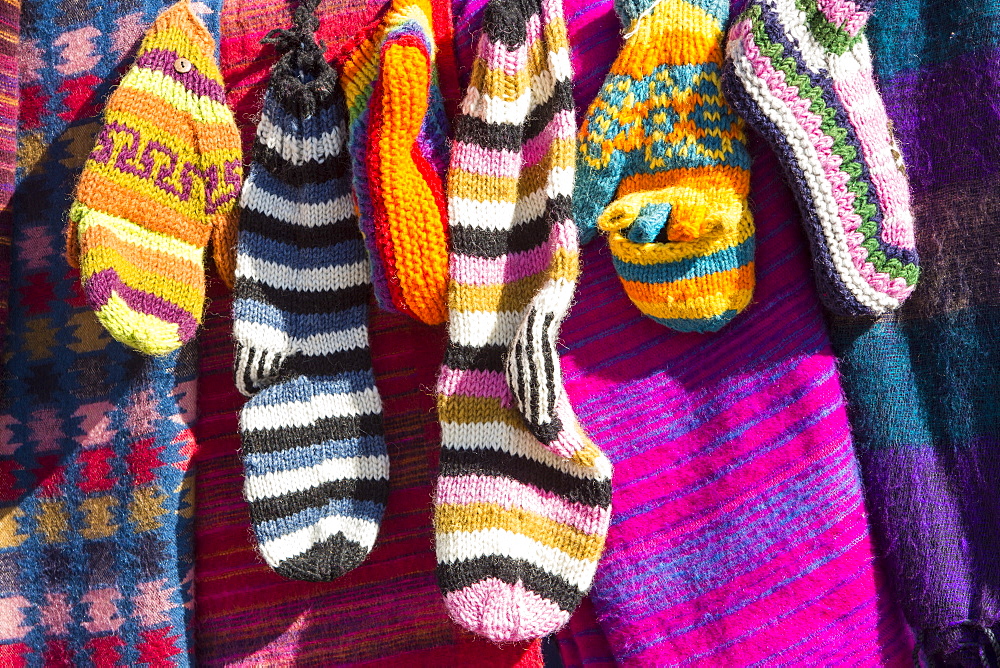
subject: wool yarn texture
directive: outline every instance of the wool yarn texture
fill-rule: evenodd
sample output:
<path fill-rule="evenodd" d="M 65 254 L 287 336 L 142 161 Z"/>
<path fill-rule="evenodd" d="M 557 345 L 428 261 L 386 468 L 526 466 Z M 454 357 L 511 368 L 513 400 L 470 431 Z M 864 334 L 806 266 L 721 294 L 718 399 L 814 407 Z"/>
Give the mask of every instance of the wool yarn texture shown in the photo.
<path fill-rule="evenodd" d="M 66 264 L 65 243 L 68 205 L 104 122 L 101 116 L 106 100 L 132 66 L 144 34 L 167 4 L 160 0 L 107 0 L 99 3 L 23 0 L 20 13 L 18 150 L 16 184 L 10 207 L 13 225 L 9 299 L 0 388 L 0 577 L 0 666 L 188 665 L 195 661 L 194 462 L 199 446 L 192 433 L 198 391 L 196 346 L 190 344 L 169 355 L 147 356 L 115 341 L 94 317 L 77 273 Z M 218 36 L 220 0 L 204 0 L 194 6 L 214 38 Z"/>
<path fill-rule="evenodd" d="M 913 291 L 919 276 L 909 189 L 901 153 L 874 78 L 871 54 L 865 31 L 875 0 L 752 0 L 729 31 L 725 77 L 726 95 L 744 118 L 766 138 L 780 158 L 789 183 L 799 203 L 812 250 L 814 270 L 821 298 L 832 312 L 844 315 L 876 315 L 897 309 Z"/>
<path fill-rule="evenodd" d="M 374 546 L 387 499 L 389 464 L 383 432 L 381 399 L 374 381 L 368 337 L 369 266 L 351 190 L 344 97 L 334 73 L 312 35 L 317 25 L 314 1 L 299 6 L 294 29 L 275 32 L 270 39 L 286 53 L 274 68 L 258 130 L 249 174 L 243 194 L 233 309 L 237 386 L 252 397 L 241 410 L 240 421 L 245 493 L 260 553 L 275 571 L 289 578 L 313 581 L 332 580 L 359 565 Z"/>
<path fill-rule="evenodd" d="M 574 74 L 573 93 L 578 124 L 582 122 L 583 117 L 603 84 L 610 67 L 620 50 L 623 41 L 620 21 L 615 13 L 613 0 L 563 0 L 563 13 L 566 18 L 568 40 L 570 44 L 570 56 Z M 458 78 L 461 86 L 467 86 L 470 76 L 484 11 L 489 0 L 451 0 L 454 28 L 454 46 L 458 68 Z"/>
<path fill-rule="evenodd" d="M 1000 633 L 1000 572 L 996 568 L 1000 475 L 1000 375 L 1000 253 L 992 240 L 1000 233 L 1000 133 L 1000 41 L 1000 0 L 980 0 L 944 4 L 926 0 L 880 2 L 866 27 L 880 92 L 905 155 L 914 158 L 907 165 L 921 275 L 915 291 L 899 310 L 873 319 L 867 316 L 832 316 L 828 320 L 849 409 L 873 534 L 881 540 L 880 551 L 892 586 L 916 638 L 921 666 L 996 666 Z"/>
<path fill-rule="evenodd" d="M 370 257 L 375 295 L 379 305 L 386 310 L 406 314 L 430 325 L 441 324 L 447 317 L 446 299 L 448 270 L 447 209 L 444 186 L 448 164 L 448 123 L 437 72 L 434 15 L 430 0 L 394 0 L 383 19 L 360 37 L 343 60 L 341 81 L 346 95 L 350 119 L 350 152 L 353 164 L 354 186 L 360 210 L 361 225 Z"/>
<path fill-rule="evenodd" d="M 583 243 L 593 238 L 598 228 L 607 232 L 615 265 L 629 299 L 647 316 L 675 330 L 687 332 L 715 332 L 733 319 L 751 301 L 754 284 L 754 226 L 747 203 L 750 161 L 745 145 L 742 122 L 727 104 L 721 91 L 722 42 L 730 4 L 724 0 L 620 0 L 614 6 L 627 32 L 626 40 L 601 90 L 590 107 L 579 132 L 578 167 L 574 205 Z"/>
<path fill-rule="evenodd" d="M 333 581 L 321 583 L 287 579 L 275 573 L 259 556 L 242 491 L 244 474 L 239 452 L 238 412 L 245 400 L 233 384 L 234 353 L 231 294 L 218 282 L 210 282 L 204 327 L 199 334 L 198 421 L 194 430 L 198 442 L 196 556 L 197 663 L 209 666 L 273 666 L 293 662 L 302 668 L 324 668 L 331 665 L 476 666 L 495 668 L 543 668 L 539 641 L 501 646 L 458 629 L 445 612 L 434 575 L 432 499 L 440 441 L 433 388 L 445 346 L 445 328 L 431 328 L 411 318 L 372 309 L 369 324 L 373 363 L 384 410 L 385 440 L 390 443 L 391 491 L 376 546 L 360 567 Z M 228 98 L 240 128 L 248 163 L 272 69 L 280 54 L 262 40 L 273 27 L 289 28 L 294 7 L 268 0 L 227 0 L 221 14 L 222 32 L 220 60 Z M 385 5 L 377 0 L 351 0 L 335 3 L 321 2 L 317 11 L 321 21 L 315 37 L 325 45 L 328 58 L 383 12 Z"/>
<path fill-rule="evenodd" d="M 103 126 L 81 176 L 69 215 L 66 255 L 73 266 L 79 265 L 85 294 L 101 323 L 116 340 L 151 356 L 171 352 L 193 338 L 202 319 L 205 296 L 204 252 L 211 240 L 214 262 L 224 282 L 233 284 L 234 251 L 242 168 L 239 134 L 228 106 L 215 54 L 216 43 L 187 0 L 180 0 L 160 15 L 144 37 L 134 63 L 108 101 Z"/>
<path fill-rule="evenodd" d="M 21 0 L 0 0 L 0 322 L 7 322 L 10 269 L 12 224 L 13 219 L 10 201 L 14 191 L 17 149 L 17 136 L 19 109 L 19 62 L 18 50 Z M 0 353 L 4 344 L 0 343 Z"/>
<path fill-rule="evenodd" d="M 561 3 L 555 0 L 492 0 L 487 7 L 470 83 L 457 120 L 448 181 L 450 239 L 449 342 L 438 382 L 438 410 L 442 434 L 440 470 L 434 502 L 438 578 L 449 614 L 460 626 L 498 643 L 542 637 L 563 626 L 588 590 L 604 545 L 610 514 L 611 464 L 580 428 L 563 389 L 555 338 L 570 305 L 579 270 L 577 231 L 572 219 L 575 126 L 571 84 L 572 73 Z"/>

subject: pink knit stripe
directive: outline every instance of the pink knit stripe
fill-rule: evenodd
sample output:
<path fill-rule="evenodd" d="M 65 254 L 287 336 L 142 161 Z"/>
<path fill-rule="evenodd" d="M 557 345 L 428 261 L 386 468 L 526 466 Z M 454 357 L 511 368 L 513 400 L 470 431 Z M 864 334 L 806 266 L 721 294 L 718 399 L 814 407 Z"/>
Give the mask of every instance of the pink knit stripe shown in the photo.
<path fill-rule="evenodd" d="M 435 505 L 466 505 L 476 503 L 494 504 L 509 510 L 521 509 L 546 518 L 589 535 L 602 535 L 607 532 L 610 522 L 610 508 L 593 507 L 573 502 L 558 495 L 512 479 L 488 476 L 468 475 L 456 477 L 441 477 L 438 482 Z"/>
<path fill-rule="evenodd" d="M 541 0 L 542 17 L 546 25 L 550 25 L 557 21 L 564 22 L 564 8 L 562 0 Z"/>
<path fill-rule="evenodd" d="M 556 405 L 556 413 L 563 427 L 554 440 L 543 445 L 557 455 L 570 459 L 589 445 L 588 439 L 584 438 L 580 430 L 576 429 L 577 419 L 573 410 L 569 403 L 568 397 L 564 395 L 557 398 Z"/>
<path fill-rule="evenodd" d="M 560 139 L 565 140 L 574 138 L 576 131 L 575 117 L 572 111 L 567 110 L 554 115 L 547 126 L 535 137 L 524 144 L 523 157 L 524 168 L 529 168 L 537 164 L 548 152 L 554 139 Z"/>
<path fill-rule="evenodd" d="M 518 177 L 523 169 L 531 168 L 546 156 L 554 139 L 571 140 L 575 137 L 576 128 L 574 114 L 570 111 L 563 111 L 553 116 L 546 128 L 524 145 L 524 155 L 504 150 L 494 150 L 477 144 L 458 141 L 453 146 L 451 168 L 461 170 L 471 174 L 512 178 Z"/>
<path fill-rule="evenodd" d="M 853 0 L 817 0 L 817 5 L 829 22 L 840 27 L 853 36 L 857 36 L 867 23 L 870 13 L 860 10 Z"/>
<path fill-rule="evenodd" d="M 579 242 L 578 229 L 573 219 L 569 218 L 555 223 L 553 230 L 553 241 L 555 249 L 561 249 L 571 254 L 579 252 Z"/>
<path fill-rule="evenodd" d="M 453 619 L 466 628 L 495 642 L 513 642 L 542 637 L 568 623 L 570 614 L 560 609 L 558 605 L 528 590 L 520 583 L 511 585 L 495 578 L 490 578 L 445 595 L 445 605 Z"/>
<path fill-rule="evenodd" d="M 842 159 L 832 151 L 833 140 L 821 131 L 821 117 L 809 110 L 810 101 L 798 96 L 798 88 L 787 84 L 784 73 L 775 69 L 770 59 L 761 54 L 757 45 L 749 34 L 749 20 L 740 23 L 741 34 L 745 35 L 742 41 L 747 58 L 753 67 L 758 78 L 765 82 L 771 92 L 789 107 L 798 125 L 805 130 L 819 157 L 825 178 L 830 184 L 846 239 L 848 252 L 856 269 L 869 285 L 878 291 L 903 301 L 913 290 L 903 279 L 894 279 L 886 273 L 876 271 L 875 267 L 867 261 L 868 251 L 860 245 L 863 236 L 856 233 L 862 221 L 853 209 L 855 195 L 848 189 L 849 175 L 840 169 Z"/>
<path fill-rule="evenodd" d="M 456 141 L 453 145 L 451 163 L 451 170 L 457 169 L 467 173 L 499 177 L 516 178 L 520 175 L 521 163 L 521 155 L 510 151 L 490 149 L 479 144 Z"/>
<path fill-rule="evenodd" d="M 884 241 L 902 248 L 913 249 L 915 245 L 913 226 L 900 217 L 900 212 L 909 212 L 909 195 L 907 179 L 897 167 L 890 150 L 887 113 L 875 85 L 873 73 L 869 65 L 846 79 L 834 79 L 834 90 L 843 103 L 859 139 L 883 213 L 882 233 Z"/>
<path fill-rule="evenodd" d="M 512 50 L 505 44 L 498 42 L 491 42 L 486 39 L 482 40 L 479 51 L 478 58 L 482 60 L 489 69 L 501 71 L 510 76 L 516 75 L 527 67 L 528 54 L 533 44 L 543 35 L 540 20 L 537 15 L 533 15 L 527 23 L 527 41 L 516 49 Z"/>
<path fill-rule="evenodd" d="M 442 365 L 437 385 L 439 393 L 446 396 L 468 396 L 498 399 L 505 408 L 510 408 L 512 404 L 512 397 L 504 373 L 486 370 L 474 369 L 453 369 L 446 365 Z"/>
<path fill-rule="evenodd" d="M 530 250 L 519 253 L 505 255 L 495 258 L 485 258 L 452 253 L 450 257 L 451 279 L 458 283 L 479 286 L 492 285 L 499 285 L 529 277 L 547 269 L 551 260 L 551 249 L 549 244 L 543 244 Z"/>

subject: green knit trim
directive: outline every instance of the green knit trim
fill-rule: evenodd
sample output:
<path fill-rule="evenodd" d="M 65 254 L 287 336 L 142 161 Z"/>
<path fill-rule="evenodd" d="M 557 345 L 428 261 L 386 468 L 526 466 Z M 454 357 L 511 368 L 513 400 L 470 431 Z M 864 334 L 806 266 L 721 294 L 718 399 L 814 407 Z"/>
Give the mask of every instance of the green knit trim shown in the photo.
<path fill-rule="evenodd" d="M 795 59 L 784 55 L 784 45 L 771 42 L 765 31 L 760 6 L 748 8 L 744 15 L 750 19 L 755 42 L 762 53 L 769 58 L 776 70 L 783 72 L 787 83 L 798 88 L 800 97 L 810 101 L 810 110 L 822 119 L 821 128 L 825 134 L 833 139 L 833 152 L 842 158 L 841 170 L 849 175 L 848 189 L 855 194 L 854 210 L 863 221 L 857 230 L 865 237 L 861 245 L 868 253 L 867 259 L 879 272 L 887 274 L 893 278 L 903 277 L 909 286 L 917 282 L 920 272 L 918 264 L 904 263 L 897 259 L 889 259 L 881 248 L 877 234 L 877 224 L 874 220 L 876 205 L 869 200 L 869 185 L 861 179 L 862 168 L 855 148 L 846 143 L 847 131 L 836 123 L 836 110 L 826 104 L 822 89 L 813 85 L 807 76 L 798 73 Z"/>
<path fill-rule="evenodd" d="M 819 9 L 816 0 L 796 0 L 795 4 L 798 9 L 806 14 L 808 28 L 817 41 L 829 52 L 840 55 L 849 51 L 861 40 L 863 33 L 853 36 L 840 26 L 830 22 L 824 13 Z"/>

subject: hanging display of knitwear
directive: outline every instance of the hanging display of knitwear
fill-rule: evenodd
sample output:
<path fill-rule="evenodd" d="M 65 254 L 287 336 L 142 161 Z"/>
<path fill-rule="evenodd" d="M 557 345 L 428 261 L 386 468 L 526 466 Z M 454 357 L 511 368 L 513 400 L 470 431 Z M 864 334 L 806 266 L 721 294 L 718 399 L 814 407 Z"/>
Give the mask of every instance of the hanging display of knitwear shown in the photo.
<path fill-rule="evenodd" d="M 438 665 L 529 666 L 822 664 L 1000 666 L 1000 580 L 994 567 L 999 321 L 1000 268 L 987 241 L 999 222 L 1000 108 L 1000 45 L 1000 0 L 452 0 L 335 0 L 211 0 L 0 0 L 0 540 L 0 665 Z"/>
<path fill-rule="evenodd" d="M 213 40 L 187 0 L 181 0 L 160 16 L 140 46 L 135 62 L 108 101 L 97 143 L 84 169 L 69 216 L 67 256 L 71 265 L 79 265 L 85 293 L 99 320 L 114 338 L 146 354 L 159 355 L 173 351 L 194 337 L 202 318 L 205 298 L 204 249 L 211 243 L 216 267 L 224 281 L 232 286 L 238 199 L 242 174 L 240 137 L 232 113 L 227 106 Z"/>
<path fill-rule="evenodd" d="M 565 624 L 591 586 L 610 522 L 611 464 L 581 429 L 564 390 L 555 340 L 570 305 L 579 272 L 577 231 L 572 219 L 573 147 L 574 120 L 568 43 L 560 3 L 535 0 L 493 0 L 488 4 L 468 90 L 455 125 L 456 135 L 448 181 L 450 220 L 449 342 L 438 383 L 438 409 L 443 437 L 434 513 L 439 580 L 450 616 L 464 627 L 499 643 L 546 636 Z"/>

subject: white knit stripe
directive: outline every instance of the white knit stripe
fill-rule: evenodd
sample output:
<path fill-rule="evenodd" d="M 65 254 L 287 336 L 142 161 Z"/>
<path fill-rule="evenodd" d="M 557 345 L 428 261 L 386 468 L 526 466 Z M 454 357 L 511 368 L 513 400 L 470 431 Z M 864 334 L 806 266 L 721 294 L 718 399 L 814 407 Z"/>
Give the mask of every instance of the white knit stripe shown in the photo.
<path fill-rule="evenodd" d="M 805 66 L 814 73 L 818 73 L 826 69 L 828 52 L 813 36 L 808 27 L 808 18 L 805 13 L 796 7 L 796 0 L 768 0 L 779 16 L 779 22 L 786 37 L 791 43 L 797 45 L 802 55 L 802 61 Z"/>
<path fill-rule="evenodd" d="M 535 191 L 521 196 L 516 203 L 488 200 L 484 201 L 452 196 L 448 199 L 450 223 L 467 228 L 494 231 L 504 231 L 538 218 L 545 213 L 550 198 L 572 195 L 575 170 L 571 168 L 553 167 L 544 185 Z"/>
<path fill-rule="evenodd" d="M 304 527 L 294 532 L 273 540 L 262 542 L 259 547 L 262 555 L 271 566 L 278 566 L 283 562 L 303 554 L 312 547 L 339 533 L 343 534 L 347 539 L 358 544 L 366 551 L 371 551 L 379 531 L 379 524 L 364 519 L 336 515 L 325 517 L 313 524 Z"/>
<path fill-rule="evenodd" d="M 502 201 L 482 201 L 466 198 L 451 196 L 448 201 L 449 207 L 449 220 L 452 225 L 459 225 L 463 227 L 493 231 L 510 230 L 512 223 L 515 203 Z"/>
<path fill-rule="evenodd" d="M 832 78 L 841 81 L 845 81 L 857 76 L 873 77 L 872 55 L 868 41 L 864 34 L 859 41 L 848 51 L 842 54 L 831 54 L 827 61 L 827 68 Z"/>
<path fill-rule="evenodd" d="M 566 398 L 560 391 L 562 384 L 561 366 L 555 344 L 561 324 L 570 306 L 575 289 L 575 281 L 560 278 L 546 281 L 532 300 L 528 312 L 535 311 L 533 328 L 529 332 L 526 326 L 528 319 L 526 314 L 522 327 L 518 331 L 517 338 L 511 346 L 506 369 L 508 380 L 522 415 L 531 423 L 538 425 L 552 422 L 557 414 L 549 412 L 549 402 L 553 399 L 557 402 Z M 546 358 L 551 358 L 552 377 L 545 377 Z M 530 337 L 532 341 L 533 355 L 527 358 L 526 340 Z M 536 369 L 537 381 L 525 377 L 532 366 Z M 550 313 L 553 317 L 549 325 L 545 327 L 545 319 Z M 558 402 L 552 407 L 558 410 Z M 520 363 L 516 356 L 521 356 Z M 550 398 L 551 392 L 556 395 Z"/>
<path fill-rule="evenodd" d="M 377 388 L 369 388 L 359 392 L 315 395 L 307 401 L 292 401 L 280 403 L 244 406 L 240 419 L 240 426 L 243 431 L 268 430 L 309 426 L 324 418 L 347 417 L 378 414 L 383 410 Z"/>
<path fill-rule="evenodd" d="M 825 243 L 831 255 L 831 259 L 839 276 L 853 296 L 863 305 L 878 313 L 896 309 L 901 304 L 898 300 L 873 288 L 861 274 L 848 251 L 846 235 L 841 223 L 837 201 L 821 167 L 820 158 L 807 133 L 798 123 L 792 110 L 765 85 L 759 85 L 753 66 L 746 57 L 742 43 L 738 40 L 729 43 L 729 50 L 736 75 L 743 81 L 748 83 L 744 87 L 755 103 L 780 129 L 803 172 L 803 177 L 808 185 L 810 198 L 821 222 Z"/>
<path fill-rule="evenodd" d="M 366 284 L 369 280 L 369 263 L 364 261 L 345 265 L 333 265 L 322 267 L 298 268 L 273 262 L 243 253 L 237 254 L 236 277 L 257 281 L 273 288 L 306 292 L 339 290 Z"/>
<path fill-rule="evenodd" d="M 569 49 L 565 47 L 560 47 L 557 51 L 547 50 L 548 69 L 544 71 L 556 81 L 572 81 L 573 77 L 573 71 Z M 548 96 L 545 96 L 544 101 L 548 101 Z"/>
<path fill-rule="evenodd" d="M 461 311 L 452 309 L 450 313 L 450 332 L 452 344 L 479 347 L 490 345 L 507 345 L 513 338 L 522 319 L 522 311 L 505 312 L 485 311 Z"/>
<path fill-rule="evenodd" d="M 284 159 L 295 165 L 299 165 L 312 160 L 321 161 L 338 156 L 344 148 L 344 131 L 339 127 L 315 137 L 305 137 L 287 134 L 277 125 L 273 123 L 268 115 L 264 114 L 259 122 L 257 130 L 257 140 L 275 151 Z"/>
<path fill-rule="evenodd" d="M 524 560 L 565 581 L 583 592 L 588 591 L 597 566 L 597 561 L 577 559 L 558 549 L 536 541 L 528 536 L 503 529 L 493 528 L 467 532 L 463 531 L 437 534 L 435 538 L 437 561 L 444 564 L 455 564 L 480 557 L 499 556 L 514 560 Z"/>
<path fill-rule="evenodd" d="M 569 459 L 557 455 L 546 448 L 525 428 L 513 426 L 504 422 L 482 422 L 460 423 L 441 420 L 442 446 L 456 450 L 492 450 L 526 458 L 543 464 L 563 473 L 582 479 L 597 480 L 610 480 L 612 472 L 611 462 L 603 455 L 600 456 L 593 467 L 582 466 Z"/>
<path fill-rule="evenodd" d="M 241 206 L 264 214 L 286 223 L 311 228 L 316 228 L 349 218 L 355 213 L 354 195 L 348 194 L 328 202 L 316 203 L 292 202 L 264 190 L 252 179 L 248 179 L 243 187 Z"/>
<path fill-rule="evenodd" d="M 462 111 L 465 115 L 479 119 L 488 123 L 519 125 L 523 123 L 527 115 L 531 100 L 531 91 L 527 90 L 515 100 L 509 101 L 499 97 L 495 97 L 482 93 L 473 86 L 470 86 L 462 103 Z"/>
<path fill-rule="evenodd" d="M 249 502 L 270 498 L 275 498 L 321 486 L 325 483 L 343 480 L 388 480 L 389 472 L 389 460 L 387 455 L 381 456 L 365 456 L 328 459 L 314 466 L 282 471 L 273 471 L 263 475 L 247 476 L 244 483 L 244 495 Z"/>
<path fill-rule="evenodd" d="M 292 337 L 289 332 L 275 328 L 263 323 L 256 323 L 244 320 L 236 320 L 233 326 L 233 337 L 238 341 L 265 349 L 282 351 L 286 356 L 297 352 L 307 356 L 318 356 L 352 350 L 368 348 L 369 343 L 367 326 L 335 331 L 315 333 L 304 338 Z"/>
<path fill-rule="evenodd" d="M 575 170 L 575 166 L 569 167 L 554 167 L 550 170 L 545 187 L 545 192 L 548 196 L 553 198 L 560 195 L 571 196 L 574 188 Z"/>

